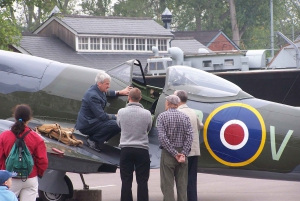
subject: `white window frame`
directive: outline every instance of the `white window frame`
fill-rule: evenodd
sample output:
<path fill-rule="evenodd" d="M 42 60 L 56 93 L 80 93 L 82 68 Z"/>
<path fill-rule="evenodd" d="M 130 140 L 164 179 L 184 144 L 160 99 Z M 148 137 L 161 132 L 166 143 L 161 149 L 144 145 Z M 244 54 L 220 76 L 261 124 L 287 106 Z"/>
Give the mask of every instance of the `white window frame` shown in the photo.
<path fill-rule="evenodd" d="M 146 38 L 136 38 L 136 51 L 146 51 Z"/>
<path fill-rule="evenodd" d="M 89 47 L 91 51 L 96 51 L 101 50 L 101 38 L 99 37 L 89 37 L 90 41 Z M 96 43 L 92 42 L 94 38 L 95 39 L 97 40 Z M 96 47 L 96 48 L 93 47 L 97 46 Z M 98 47 L 100 48 L 97 48 Z"/>
<path fill-rule="evenodd" d="M 118 36 L 116 35 L 111 37 L 107 36 L 95 35 L 85 35 L 81 36 L 76 36 L 76 51 L 83 52 L 152 52 L 152 46 L 158 47 L 159 52 L 167 52 L 169 47 L 169 43 L 170 39 L 162 38 L 158 38 L 136 37 L 130 37 Z"/>
<path fill-rule="evenodd" d="M 125 38 L 120 38 L 122 37 L 118 38 L 113 38 L 114 45 L 113 46 L 113 50 L 119 51 L 123 51 L 124 49 L 124 41 L 123 43 L 124 39 Z M 117 49 L 114 47 L 119 47 L 122 49 Z M 115 40 L 117 40 L 116 42 L 115 44 Z"/>
<path fill-rule="evenodd" d="M 167 51 L 168 48 L 167 39 L 157 39 L 157 43 L 158 51 L 164 52 Z"/>
<path fill-rule="evenodd" d="M 112 38 L 108 37 L 106 37 L 104 38 L 103 36 L 102 41 L 102 50 L 112 50 Z"/>
<path fill-rule="evenodd" d="M 78 37 L 78 50 L 89 50 L 89 37 Z M 83 39 L 86 40 L 87 38 L 87 41 L 82 42 L 84 41 L 82 41 Z M 86 48 L 82 48 L 84 44 L 85 47 L 88 47 Z"/>
<path fill-rule="evenodd" d="M 125 46 L 124 50 L 127 51 L 134 51 L 135 49 L 135 39 L 133 38 L 125 38 Z M 132 48 L 129 48 L 130 47 Z"/>
<path fill-rule="evenodd" d="M 152 51 L 152 46 L 156 46 L 157 48 L 156 39 L 152 38 L 148 38 L 147 41 L 147 47 L 146 51 Z"/>

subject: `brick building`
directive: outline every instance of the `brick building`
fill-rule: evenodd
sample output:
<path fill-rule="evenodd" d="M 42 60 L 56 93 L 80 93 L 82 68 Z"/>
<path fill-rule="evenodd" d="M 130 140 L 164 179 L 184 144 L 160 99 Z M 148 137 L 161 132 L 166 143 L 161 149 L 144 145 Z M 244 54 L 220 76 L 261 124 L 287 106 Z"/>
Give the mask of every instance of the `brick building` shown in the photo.
<path fill-rule="evenodd" d="M 220 30 L 215 30 L 213 31 L 180 31 L 172 32 L 175 36 L 175 38 L 187 37 L 191 37 L 195 39 L 202 44 L 208 48 L 213 51 L 217 51 L 236 50 L 240 50 L 240 48 L 231 40 L 227 37 L 225 33 Z"/>

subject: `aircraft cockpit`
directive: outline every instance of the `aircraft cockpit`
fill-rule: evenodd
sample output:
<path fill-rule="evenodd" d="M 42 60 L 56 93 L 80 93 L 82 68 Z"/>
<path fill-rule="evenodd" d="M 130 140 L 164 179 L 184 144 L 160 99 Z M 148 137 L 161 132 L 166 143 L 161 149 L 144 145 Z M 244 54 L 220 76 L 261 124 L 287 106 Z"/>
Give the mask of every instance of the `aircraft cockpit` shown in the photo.
<path fill-rule="evenodd" d="M 244 92 L 236 85 L 220 77 L 214 75 L 208 72 L 186 66 L 172 66 L 167 69 L 166 75 L 158 75 L 144 74 L 144 72 L 140 61 L 136 60 L 130 60 L 108 71 L 107 72 L 112 76 L 134 87 L 138 87 L 142 91 L 143 97 L 141 101 L 144 107 L 152 111 L 154 108 L 158 99 L 163 92 L 167 95 L 174 93 L 175 90 L 184 90 L 188 93 L 191 100 L 203 102 L 215 102 L 235 100 L 252 97 L 252 96 Z"/>
<path fill-rule="evenodd" d="M 214 98 L 215 97 L 230 97 L 235 96 L 242 90 L 238 86 L 222 78 L 213 75 L 213 74 L 200 70 L 189 67 L 181 66 L 173 66 L 168 68 L 165 89 L 180 90 L 184 90 L 191 94 L 201 96 Z"/>

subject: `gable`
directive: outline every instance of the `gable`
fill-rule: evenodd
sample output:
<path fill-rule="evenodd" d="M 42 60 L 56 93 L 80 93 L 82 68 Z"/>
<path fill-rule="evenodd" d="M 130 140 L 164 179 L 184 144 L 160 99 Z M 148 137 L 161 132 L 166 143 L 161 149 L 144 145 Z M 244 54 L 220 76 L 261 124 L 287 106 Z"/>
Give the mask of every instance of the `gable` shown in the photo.
<path fill-rule="evenodd" d="M 38 32 L 38 35 L 44 35 L 49 36 L 54 35 L 59 38 L 75 50 L 76 48 L 76 38 L 75 34 L 68 29 L 57 21 L 56 20 L 52 20 L 50 23 Z"/>
<path fill-rule="evenodd" d="M 222 34 L 220 34 L 212 40 L 207 46 L 208 47 L 212 50 L 214 51 L 218 51 L 235 50 L 239 50 L 239 47 L 238 49 Z"/>
<path fill-rule="evenodd" d="M 231 50 L 240 50 L 240 48 L 221 31 L 219 30 L 214 30 L 210 31 L 177 31 L 172 33 L 175 35 L 175 38 L 182 37 L 192 37 L 210 49 L 214 51 Z M 226 47 L 226 48 L 223 47 L 227 46 Z"/>

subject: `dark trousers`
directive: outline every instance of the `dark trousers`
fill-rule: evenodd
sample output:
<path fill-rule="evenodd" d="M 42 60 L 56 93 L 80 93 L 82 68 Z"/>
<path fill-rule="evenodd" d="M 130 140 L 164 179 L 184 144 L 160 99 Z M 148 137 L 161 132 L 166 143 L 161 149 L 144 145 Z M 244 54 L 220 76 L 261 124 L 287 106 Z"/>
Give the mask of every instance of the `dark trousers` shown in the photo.
<path fill-rule="evenodd" d="M 133 201 L 132 190 L 133 174 L 134 170 L 136 174 L 137 188 L 137 201 L 149 201 L 148 188 L 148 182 L 150 171 L 150 162 L 149 151 L 145 149 L 139 148 L 125 147 L 121 148 L 120 167 L 120 174 L 122 182 L 121 195 L 121 201 Z"/>
<path fill-rule="evenodd" d="M 80 132 L 84 134 L 89 136 L 90 140 L 98 142 L 100 144 L 102 144 L 110 139 L 114 136 L 118 134 L 121 130 L 119 126 L 117 125 L 116 120 L 109 120 L 104 122 L 93 124 L 88 128 L 84 129 L 81 129 Z"/>
<path fill-rule="evenodd" d="M 200 156 L 191 156 L 189 157 L 188 158 L 188 178 L 187 193 L 188 201 L 197 201 L 197 176 L 198 158 Z"/>

